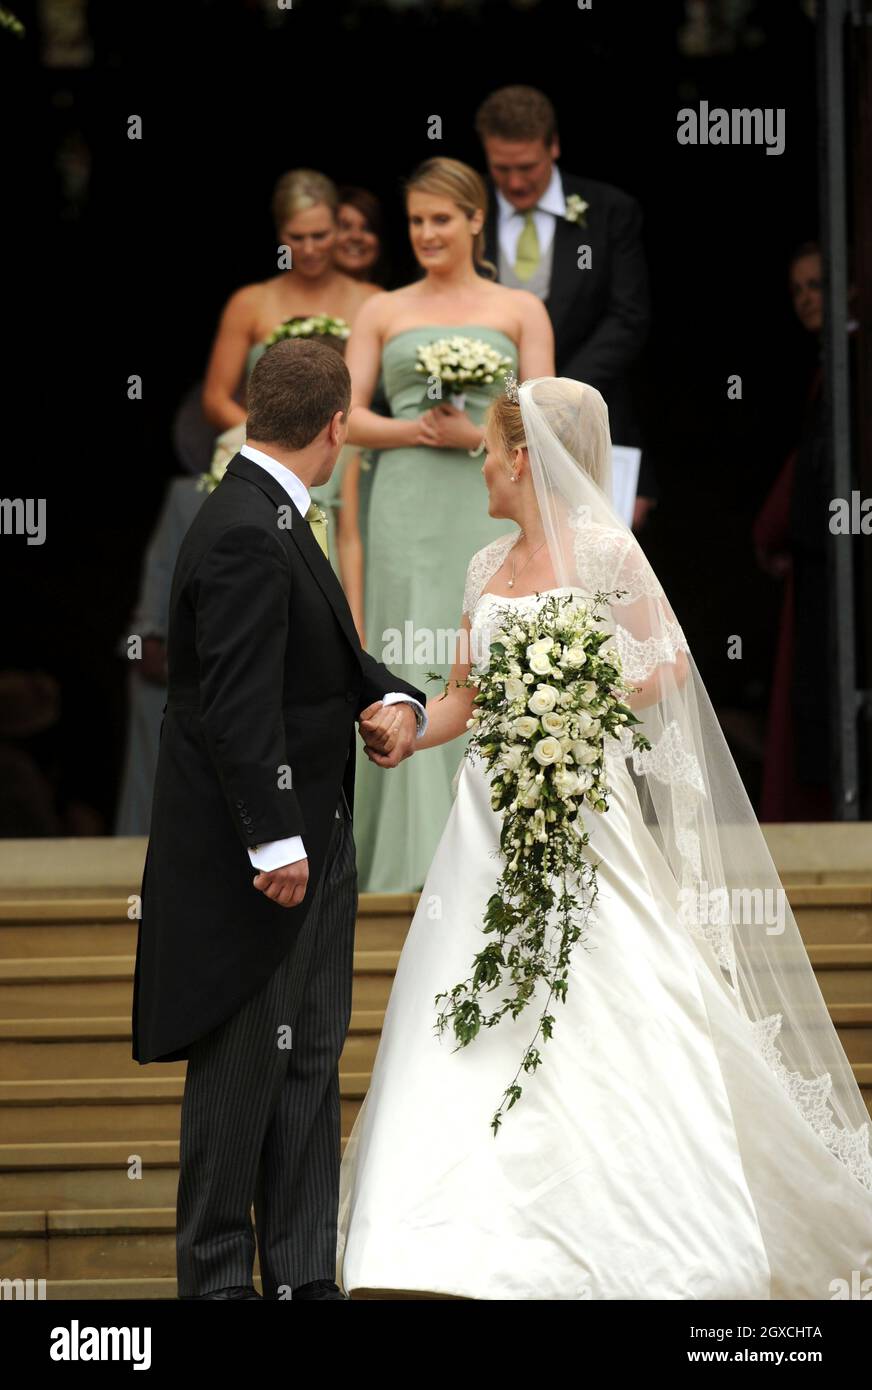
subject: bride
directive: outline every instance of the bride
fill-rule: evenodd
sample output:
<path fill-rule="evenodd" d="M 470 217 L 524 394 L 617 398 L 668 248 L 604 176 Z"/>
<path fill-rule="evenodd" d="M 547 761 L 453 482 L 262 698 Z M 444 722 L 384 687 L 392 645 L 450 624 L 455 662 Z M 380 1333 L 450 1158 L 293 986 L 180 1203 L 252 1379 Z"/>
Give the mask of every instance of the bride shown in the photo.
<path fill-rule="evenodd" d="M 597 390 L 567 379 L 541 378 L 508 389 L 488 414 L 484 471 L 491 513 L 518 526 L 479 551 L 468 565 L 462 625 L 465 642 L 445 695 L 428 702 L 429 728 L 420 745 L 442 744 L 464 732 L 476 690 L 458 683 L 488 666 L 488 643 L 510 611 L 530 614 L 552 594 L 573 603 L 610 590 L 602 621 L 635 692 L 628 700 L 651 747 L 635 746 L 630 734 L 605 740 L 608 811 L 582 810 L 598 887 L 583 950 L 574 949 L 567 990 L 540 1062 L 494 1134 L 490 1119 L 530 1042 L 532 1010 L 503 1018 L 462 1047 L 436 1029 L 437 997 L 468 976 L 473 958 L 489 940 L 480 929 L 499 875 L 501 813 L 492 810 L 488 775 L 476 754 L 462 762 L 450 816 L 428 874 L 397 970 L 370 1087 L 343 1155 L 337 1276 L 345 1290 L 405 1291 L 470 1299 L 740 1300 L 853 1298 L 872 1273 L 872 1162 L 866 1109 L 817 985 L 789 905 L 676 616 L 643 553 L 610 504 L 610 448 L 606 407 Z"/>

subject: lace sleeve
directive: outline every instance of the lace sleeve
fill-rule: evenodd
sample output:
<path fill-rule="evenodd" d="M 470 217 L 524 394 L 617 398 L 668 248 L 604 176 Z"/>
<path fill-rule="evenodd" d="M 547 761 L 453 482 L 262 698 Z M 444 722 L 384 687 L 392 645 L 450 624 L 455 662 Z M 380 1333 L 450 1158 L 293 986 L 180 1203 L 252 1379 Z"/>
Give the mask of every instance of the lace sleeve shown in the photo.
<path fill-rule="evenodd" d="M 674 663 L 679 651 L 689 651 L 688 643 L 651 566 L 634 535 L 628 530 L 598 525 L 588 525 L 577 528 L 575 540 L 575 556 L 580 585 L 588 592 L 621 590 L 620 596 L 611 597 L 616 643 L 626 678 L 634 683 L 643 682 L 659 665 Z"/>
<path fill-rule="evenodd" d="M 601 525 L 577 525 L 575 539 L 575 560 L 579 583 L 591 595 L 598 590 L 623 589 L 623 597 L 613 600 L 617 604 L 628 605 L 643 597 L 658 599 L 663 597 L 663 591 L 637 540 L 630 531 Z"/>
<path fill-rule="evenodd" d="M 474 609 L 488 581 L 499 568 L 516 539 L 516 533 L 510 533 L 482 548 L 473 555 L 468 565 L 463 596 L 463 612 L 471 622 Z"/>

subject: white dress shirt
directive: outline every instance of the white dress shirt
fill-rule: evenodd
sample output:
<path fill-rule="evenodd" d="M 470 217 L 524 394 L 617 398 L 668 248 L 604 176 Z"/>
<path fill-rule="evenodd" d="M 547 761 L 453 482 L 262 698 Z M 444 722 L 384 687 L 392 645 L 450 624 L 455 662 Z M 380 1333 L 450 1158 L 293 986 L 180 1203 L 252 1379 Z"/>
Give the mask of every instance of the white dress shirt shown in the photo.
<path fill-rule="evenodd" d="M 559 171 L 555 164 L 549 184 L 533 212 L 541 255 L 545 253 L 553 241 L 557 217 L 564 217 L 566 212 L 566 200 Z M 525 222 L 526 212 L 517 210 L 498 189 L 496 195 L 498 211 L 498 235 L 500 247 L 510 266 L 514 266 L 517 256 L 517 246 Z"/>
<path fill-rule="evenodd" d="M 310 495 L 303 481 L 287 467 L 262 451 L 245 444 L 240 451 L 242 455 L 261 466 L 277 480 L 287 493 L 301 515 L 305 518 L 311 503 Z M 300 860 L 307 857 L 301 836 L 297 835 L 261 844 L 248 851 L 253 866 L 262 871 L 269 871 Z M 410 704 L 420 712 L 418 737 L 422 737 L 427 727 L 428 715 L 420 702 L 402 692 L 389 692 L 383 696 L 382 705 L 402 702 Z"/>

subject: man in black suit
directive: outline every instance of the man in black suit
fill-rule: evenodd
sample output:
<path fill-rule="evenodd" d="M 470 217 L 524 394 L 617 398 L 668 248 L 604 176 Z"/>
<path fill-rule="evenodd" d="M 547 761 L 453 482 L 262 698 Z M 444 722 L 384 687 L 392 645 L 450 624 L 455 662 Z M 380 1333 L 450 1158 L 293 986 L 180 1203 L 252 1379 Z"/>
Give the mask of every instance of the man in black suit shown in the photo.
<path fill-rule="evenodd" d="M 534 292 L 545 302 L 555 331 L 556 374 L 585 382 L 601 391 L 609 408 L 611 438 L 615 445 L 641 447 L 641 439 L 626 373 L 645 341 L 650 316 L 647 272 L 641 238 L 641 209 L 633 198 L 612 185 L 568 175 L 556 166 L 560 151 L 554 106 L 544 94 L 526 85 L 501 88 L 486 99 L 476 114 L 476 128 L 484 148 L 494 191 L 486 226 L 486 255 L 498 268 L 500 282 Z M 656 482 L 643 450 L 634 521 L 638 528 L 656 499 Z"/>
<path fill-rule="evenodd" d="M 327 482 L 346 436 L 351 380 L 341 355 L 319 342 L 284 340 L 263 354 L 248 383 L 248 440 L 190 526 L 178 555 L 170 602 L 167 692 L 143 885 L 133 1004 L 133 1057 L 141 1063 L 188 1058 L 182 1113 L 177 1223 L 178 1293 L 183 1298 L 258 1298 L 252 1282 L 254 1243 L 250 1214 L 254 1202 L 261 1275 L 265 1297 L 343 1298 L 335 1284 L 340 1134 L 338 1063 L 350 1020 L 357 877 L 351 826 L 356 718 L 374 761 L 390 768 L 409 755 L 426 724 L 425 696 L 362 650 L 348 604 L 326 554 L 323 513 L 310 501 L 308 488 Z"/>

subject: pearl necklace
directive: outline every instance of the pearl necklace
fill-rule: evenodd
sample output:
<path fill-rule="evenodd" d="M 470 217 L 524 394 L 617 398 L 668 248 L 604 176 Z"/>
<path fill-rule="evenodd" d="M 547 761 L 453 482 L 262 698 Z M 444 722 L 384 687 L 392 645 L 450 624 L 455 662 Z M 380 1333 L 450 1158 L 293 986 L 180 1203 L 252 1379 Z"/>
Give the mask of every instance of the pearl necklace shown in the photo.
<path fill-rule="evenodd" d="M 543 540 L 536 550 L 531 553 L 518 572 L 520 575 L 526 567 L 538 552 L 545 544 L 547 540 Z M 514 553 L 515 547 L 511 548 L 513 553 L 511 578 L 507 582 L 510 589 L 514 587 L 516 578 Z M 522 538 L 524 534 L 522 531 Z"/>

